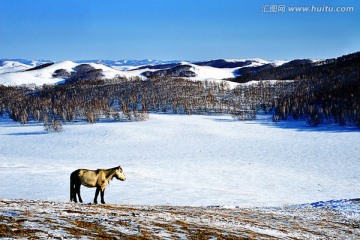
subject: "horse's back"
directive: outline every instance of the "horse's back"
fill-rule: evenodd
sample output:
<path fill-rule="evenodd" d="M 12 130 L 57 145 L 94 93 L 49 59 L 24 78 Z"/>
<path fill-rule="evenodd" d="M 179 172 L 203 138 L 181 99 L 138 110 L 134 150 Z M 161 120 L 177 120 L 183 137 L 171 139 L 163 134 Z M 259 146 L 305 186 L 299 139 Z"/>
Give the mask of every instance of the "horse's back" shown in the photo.
<path fill-rule="evenodd" d="M 73 174 L 74 174 L 78 177 L 81 184 L 87 187 L 96 187 L 96 184 L 98 176 L 97 171 L 85 169 L 79 169 L 73 172 Z"/>
<path fill-rule="evenodd" d="M 80 177 L 86 173 L 90 171 L 90 172 L 94 172 L 96 171 L 85 169 L 78 169 L 76 170 L 71 173 L 71 176 L 76 177 Z"/>

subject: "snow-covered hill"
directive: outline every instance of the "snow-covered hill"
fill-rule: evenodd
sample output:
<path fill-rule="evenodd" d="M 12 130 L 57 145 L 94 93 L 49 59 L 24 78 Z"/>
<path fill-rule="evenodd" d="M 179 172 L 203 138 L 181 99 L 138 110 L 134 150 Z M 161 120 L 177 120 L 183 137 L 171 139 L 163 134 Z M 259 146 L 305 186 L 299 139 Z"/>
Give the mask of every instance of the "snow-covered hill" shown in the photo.
<path fill-rule="evenodd" d="M 11 72 L 19 72 L 24 71 L 43 64 L 51 62 L 52 61 L 44 60 L 30 60 L 32 61 L 21 59 L 0 59 L 0 74 Z"/>
<path fill-rule="evenodd" d="M 58 62 L 40 69 L 31 70 L 31 66 L 22 64 L 22 66 L 15 62 L 12 62 L 12 65 L 7 64 L 0 68 L 0 71 L 4 71 L 0 76 L 0 84 L 7 85 L 7 86 L 11 85 L 32 84 L 38 85 L 49 84 L 55 84 L 63 82 L 65 79 L 62 77 L 55 77 L 54 75 L 57 70 L 64 70 L 70 73 L 74 71 L 74 68 L 81 65 L 86 63 L 76 63 L 72 61 L 64 61 L 62 62 Z M 128 71 L 123 71 L 117 70 L 108 66 L 98 63 L 87 62 L 87 64 L 96 69 L 102 70 L 103 78 L 113 78 L 117 75 L 128 77 L 134 77 L 139 75 Z"/>
<path fill-rule="evenodd" d="M 4 85 L 9 85 L 34 84 L 38 85 L 49 84 L 54 84 L 64 80 L 62 79 L 53 78 L 52 76 L 57 69 L 73 70 L 71 69 L 77 65 L 69 60 L 64 62 L 56 63 L 52 65 L 41 69 L 28 71 L 32 68 L 29 66 L 28 68 L 21 71 L 15 71 L 4 73 L 0 75 L 0 83 Z"/>
<path fill-rule="evenodd" d="M 278 62 L 271 62 L 260 59 L 234 59 L 228 60 L 221 59 L 203 62 L 169 61 L 145 60 L 121 60 L 117 61 L 105 60 L 93 60 L 89 61 L 85 60 L 57 62 L 49 66 L 38 69 L 32 70 L 33 67 L 38 66 L 44 63 L 48 63 L 48 61 L 6 60 L 0 61 L 0 84 L 8 86 L 10 85 L 33 84 L 37 85 L 50 84 L 55 84 L 64 82 L 65 78 L 56 76 L 55 71 L 63 69 L 69 73 L 73 72 L 75 67 L 84 64 L 88 64 L 94 68 L 102 70 L 102 78 L 113 78 L 117 76 L 145 78 L 154 74 L 162 75 L 183 76 L 176 73 L 186 70 L 192 80 L 218 80 L 235 77 L 238 75 L 237 71 L 243 67 L 255 67 L 267 64 L 278 64 Z"/>
<path fill-rule="evenodd" d="M 0 61 L 0 74 L 11 72 L 18 72 L 26 70 L 30 68 L 31 68 L 31 66 L 24 64 L 20 62 L 14 61 L 8 61 L 4 60 L 6 61 Z"/>

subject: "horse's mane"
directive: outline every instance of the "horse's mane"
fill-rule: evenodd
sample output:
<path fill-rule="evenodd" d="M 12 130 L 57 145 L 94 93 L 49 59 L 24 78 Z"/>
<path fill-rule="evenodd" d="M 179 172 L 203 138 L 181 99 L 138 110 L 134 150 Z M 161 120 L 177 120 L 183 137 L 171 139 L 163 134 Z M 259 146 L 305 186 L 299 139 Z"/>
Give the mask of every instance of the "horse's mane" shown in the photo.
<path fill-rule="evenodd" d="M 112 167 L 114 168 L 104 169 L 97 169 L 93 172 L 98 173 L 102 171 L 116 170 L 116 169 L 120 167 Z"/>

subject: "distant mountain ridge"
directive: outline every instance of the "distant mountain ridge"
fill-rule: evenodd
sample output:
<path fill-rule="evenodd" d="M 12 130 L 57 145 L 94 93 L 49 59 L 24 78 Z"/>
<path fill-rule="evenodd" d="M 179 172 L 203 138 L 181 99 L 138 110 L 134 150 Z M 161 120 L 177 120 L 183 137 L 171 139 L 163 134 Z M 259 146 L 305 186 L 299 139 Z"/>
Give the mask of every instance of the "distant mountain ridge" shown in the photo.
<path fill-rule="evenodd" d="M 183 61 L 175 60 L 171 61 L 151 60 L 147 59 L 141 60 L 82 60 L 55 62 L 48 60 L 3 59 L 0 59 L 0 84 L 5 85 L 36 84 L 34 85 L 51 84 L 57 84 L 69 80 L 74 81 L 82 79 L 111 79 L 117 76 L 129 78 L 137 77 L 142 79 L 167 76 L 172 77 L 185 77 L 194 80 L 228 80 L 239 83 L 245 83 L 254 80 L 288 80 L 301 78 L 301 74 L 305 75 L 322 65 L 334 68 L 338 62 L 344 61 L 351 62 L 359 56 L 360 52 L 342 56 L 342 57 L 324 60 L 298 59 L 290 61 L 267 61 L 259 58 L 251 59 L 218 59 L 206 61 Z"/>
<path fill-rule="evenodd" d="M 106 65 L 111 66 L 135 66 L 150 65 L 154 65 L 171 63 L 175 63 L 182 62 L 179 60 L 168 60 L 170 61 L 156 60 L 147 59 L 139 60 L 129 60 L 125 59 L 121 60 L 110 60 L 94 59 L 92 60 L 75 60 L 72 62 L 79 63 L 97 63 Z M 16 59 L 8 58 L 3 58 L 1 59 L 0 60 L 0 66 L 2 66 L 4 61 L 5 62 L 9 61 L 14 62 L 16 62 L 31 66 L 36 66 L 41 65 L 45 63 L 55 62 L 57 61 L 47 60 L 32 60 L 20 59 L 14 58 Z"/>
<path fill-rule="evenodd" d="M 256 59 L 246 59 L 232 60 L 221 59 L 199 62 L 182 61 L 176 60 L 171 61 L 149 60 L 83 60 L 56 62 L 48 60 L 0 59 L 0 84 L 7 85 L 32 84 L 40 85 L 61 83 L 68 80 L 75 81 L 81 79 L 92 79 L 96 78 L 109 79 L 119 76 L 128 78 L 137 77 L 144 79 L 149 78 L 166 76 L 175 77 L 186 77 L 195 80 L 220 80 L 226 78 L 237 77 L 237 70 L 245 66 L 260 66 L 266 63 L 271 64 L 268 61 Z M 81 74 L 76 73 L 81 70 Z"/>
<path fill-rule="evenodd" d="M 4 59 L 0 59 L 0 66 L 3 66 L 4 64 L 4 62 L 16 62 L 31 66 L 35 66 L 50 62 L 54 62 L 50 60 L 34 60 L 18 59 L 14 59 L 2 58 Z"/>

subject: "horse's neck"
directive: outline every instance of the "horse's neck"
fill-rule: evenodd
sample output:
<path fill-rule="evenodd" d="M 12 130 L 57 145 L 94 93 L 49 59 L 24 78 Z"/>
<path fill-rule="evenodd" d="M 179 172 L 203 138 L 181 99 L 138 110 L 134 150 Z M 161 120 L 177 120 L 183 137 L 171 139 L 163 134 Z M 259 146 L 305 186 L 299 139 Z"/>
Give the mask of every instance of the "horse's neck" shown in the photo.
<path fill-rule="evenodd" d="M 114 176 L 116 172 L 116 170 L 112 169 L 107 169 L 109 170 L 104 170 L 106 179 L 110 181 Z"/>

